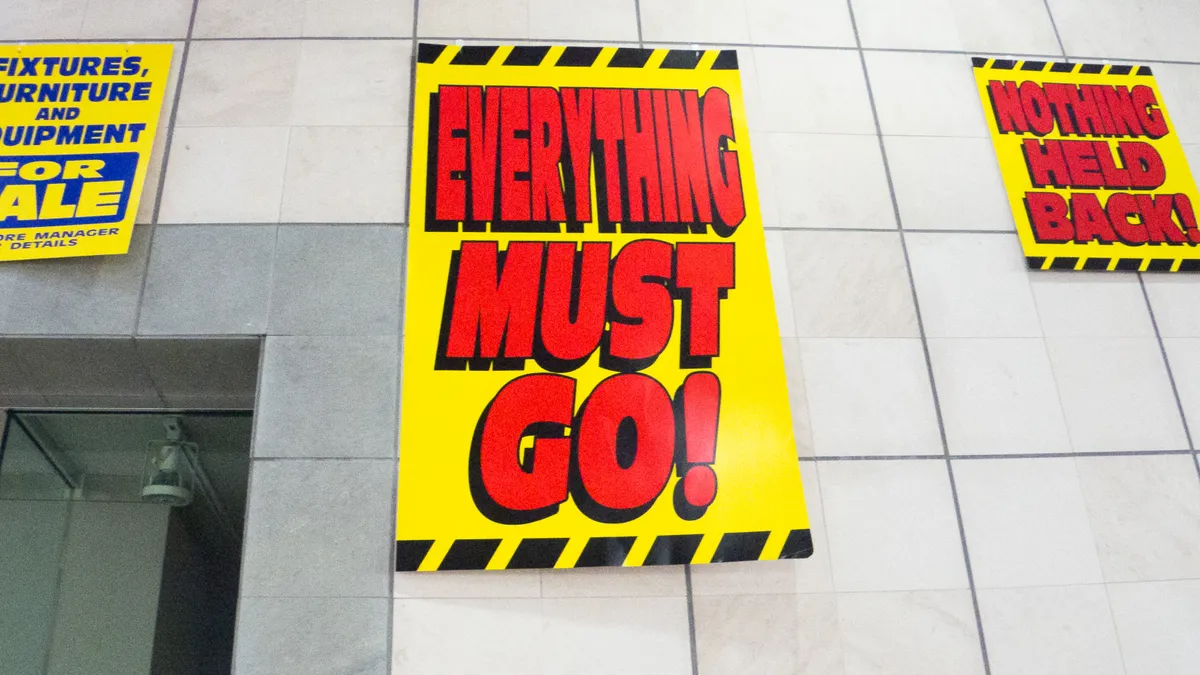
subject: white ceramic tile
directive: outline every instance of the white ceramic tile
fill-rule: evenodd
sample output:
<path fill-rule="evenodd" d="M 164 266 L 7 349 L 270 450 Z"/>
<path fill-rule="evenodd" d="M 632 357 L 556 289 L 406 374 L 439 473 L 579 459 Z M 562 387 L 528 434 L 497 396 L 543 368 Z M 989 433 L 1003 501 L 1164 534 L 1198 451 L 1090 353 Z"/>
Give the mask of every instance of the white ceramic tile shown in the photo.
<path fill-rule="evenodd" d="M 769 157 L 778 210 L 778 226 L 783 227 L 814 227 L 894 229 L 896 224 L 881 153 L 877 137 L 856 135 L 770 133 L 761 135 L 764 142 L 757 147 Z"/>
<path fill-rule="evenodd" d="M 814 554 L 807 559 L 793 560 L 759 561 L 696 565 L 691 568 L 693 596 L 743 595 L 808 594 L 830 593 L 833 589 L 823 507 L 816 463 L 801 462 L 801 472 L 806 504 L 814 546 Z"/>
<path fill-rule="evenodd" d="M 539 650 L 544 658 L 543 674 L 574 673 L 581 675 L 608 675 L 615 673 L 634 675 L 691 675 L 690 648 L 686 598 L 591 598 L 543 600 L 544 620 Z"/>
<path fill-rule="evenodd" d="M 928 342 L 949 449 L 952 454 L 990 454 L 1071 452 L 1071 445 L 1044 341 L 1036 338 L 970 339 L 936 338 Z"/>
<path fill-rule="evenodd" d="M 802 3 L 791 0 L 744 0 L 751 41 L 756 44 L 855 47 L 856 43 L 847 4 L 838 0 L 808 0 Z"/>
<path fill-rule="evenodd" d="M 746 43 L 751 41 L 746 12 L 741 0 L 730 1 L 726 0 L 640 0 L 640 12 L 644 39 L 651 41 L 668 41 L 694 43 Z"/>
<path fill-rule="evenodd" d="M 893 593 L 842 593 L 837 599 L 845 661 L 845 675 L 979 675 L 984 672 L 977 629 L 969 592 L 964 591 L 928 591 Z"/>
<path fill-rule="evenodd" d="M 924 353 L 919 339 L 801 339 L 800 347 L 815 455 L 821 456 L 942 454 L 942 449 Z"/>
<path fill-rule="evenodd" d="M 802 673 L 806 675 L 844 675 L 836 600 L 832 594 L 803 595 L 778 594 L 774 595 L 745 595 L 697 597 L 694 603 L 698 670 L 706 675 L 741 675 L 745 673 Z"/>
<path fill-rule="evenodd" d="M 406 41 L 304 41 L 302 46 L 294 93 L 291 123 L 297 125 L 397 126 L 407 124 L 410 81 L 411 42 Z"/>
<path fill-rule="evenodd" d="M 1038 315 L 1019 242 L 1015 236 L 994 234 L 914 233 L 905 236 L 926 335 L 930 337 L 1041 337 Z"/>
<path fill-rule="evenodd" d="M 1200 433 L 1200 338 L 1163 338 L 1163 344 L 1168 356 L 1172 373 L 1189 429 Z"/>
<path fill-rule="evenodd" d="M 852 0 L 863 47 L 940 50 L 1058 54 L 1059 49 L 1052 24 L 1043 0 L 976 0 L 972 2 L 949 0 L 909 0 L 903 4 L 882 0 Z"/>
<path fill-rule="evenodd" d="M 515 598 L 537 598 L 541 595 L 540 572 L 536 570 L 506 570 L 502 571 L 449 571 L 433 573 L 417 572 L 396 573 L 393 586 L 393 596 L 398 599 Z"/>
<path fill-rule="evenodd" d="M 492 673 L 500 675 L 525 675 L 544 672 L 546 646 L 543 641 L 543 617 L 541 601 L 537 599 L 412 599 L 395 601 L 394 606 L 392 657 L 392 672 L 428 675 L 455 675 L 461 673 Z"/>
<path fill-rule="evenodd" d="M 79 37 L 87 7 L 85 3 L 74 0 L 5 0 L 3 19 L 0 23 L 0 39 L 11 40 L 73 39 Z"/>
<path fill-rule="evenodd" d="M 294 127 L 291 132 L 281 216 L 283 222 L 358 223 L 398 223 L 406 220 L 406 197 L 404 189 L 407 167 L 406 157 L 408 130 L 403 127 Z"/>
<path fill-rule="evenodd" d="M 899 236 L 893 233 L 808 231 L 793 231 L 783 233 L 797 335 L 801 337 L 915 337 L 919 335 L 911 290 Z"/>
<path fill-rule="evenodd" d="M 796 333 L 795 323 L 787 265 L 787 258 L 783 235 L 780 230 L 765 230 L 766 249 L 777 318 L 781 337 L 794 337 Z"/>
<path fill-rule="evenodd" d="M 1074 57 L 1118 55 L 1130 58 L 1200 61 L 1200 48 L 1192 37 L 1200 31 L 1200 16 L 1192 4 L 1174 2 L 1170 0 L 1143 0 L 1137 3 L 1122 2 L 1118 0 L 1102 0 L 1091 2 L 1080 0 L 1047 0 L 1056 21 L 1067 53 Z M 1107 36 L 1102 33 L 1112 26 L 1121 26 L 1123 30 Z"/>
<path fill-rule="evenodd" d="M 886 136 L 885 141 L 889 167 L 904 229 L 973 230 L 1014 230 L 1014 223 L 991 140 L 976 138 Z"/>
<path fill-rule="evenodd" d="M 436 37 L 475 38 L 527 38 L 529 34 L 529 0 L 446 0 L 439 2 L 425 2 L 418 7 L 418 35 L 423 38 Z"/>
<path fill-rule="evenodd" d="M 970 58 L 964 55 L 926 54 L 892 52 L 865 52 L 872 91 L 882 131 L 885 135 L 910 135 L 990 138 L 974 79 Z"/>
<path fill-rule="evenodd" d="M 978 597 L 992 675 L 1124 675 L 1120 651 L 1105 588 L 1101 585 L 979 590 Z"/>
<path fill-rule="evenodd" d="M 761 129 L 765 131 L 785 132 L 875 134 L 875 129 L 861 63 L 856 52 L 841 50 L 755 48 L 753 52 L 763 115 Z"/>
<path fill-rule="evenodd" d="M 289 131 L 286 127 L 255 127 L 251 128 L 178 128 L 174 134 L 159 220 L 168 223 L 240 222 L 278 222 Z"/>
<path fill-rule="evenodd" d="M 176 122 L 177 127 L 198 126 L 279 126 L 289 124 L 296 74 L 302 43 L 295 41 L 218 41 L 193 43 L 189 53 L 188 66 Z"/>
<path fill-rule="evenodd" d="M 529 0 L 529 37 L 536 39 L 615 40 L 622 41 L 638 41 L 637 20 L 634 0 L 576 0 L 570 3 L 559 0 Z"/>
<path fill-rule="evenodd" d="M 1200 484 L 1192 458 L 1185 455 L 1170 456 L 1136 456 L 1081 458 L 1077 460 L 1077 466 L 1104 577 L 1107 582 L 1148 581 L 1189 578 L 1200 579 Z"/>
<path fill-rule="evenodd" d="M 792 338 L 782 338 L 781 342 L 791 411 L 794 436 L 798 457 L 813 457 L 814 453 L 811 422 L 807 397 L 807 388 L 802 361 L 801 350 L 798 339 Z"/>
<path fill-rule="evenodd" d="M 1193 675 L 1200 663 L 1200 640 L 1195 639 L 1200 633 L 1200 580 L 1123 584 L 1108 585 L 1109 599 L 1116 625 L 1127 675 Z"/>
<path fill-rule="evenodd" d="M 412 35 L 414 0 L 306 0 L 302 34 L 307 37 L 325 36 L 348 37 L 408 37 Z"/>
<path fill-rule="evenodd" d="M 1181 449 L 1188 446 L 1157 340 L 1150 338 L 1047 338 L 1047 344 L 1074 449 L 1078 452 Z"/>
<path fill-rule="evenodd" d="M 88 0 L 79 38 L 119 39 L 124 40 L 147 39 L 180 38 L 186 37 L 193 3 L 188 0 Z"/>
<path fill-rule="evenodd" d="M 1154 331 L 1147 309 L 1146 301 L 1136 275 L 1116 274 L 1082 274 L 1067 272 L 1049 272 L 1030 275 L 1030 283 L 1033 290 L 1044 334 L 1048 337 L 1154 337 Z"/>
<path fill-rule="evenodd" d="M 1200 278 L 1193 274 L 1147 274 L 1142 275 L 1160 333 L 1164 337 L 1200 337 Z"/>
<path fill-rule="evenodd" d="M 193 32 L 193 36 L 204 38 L 237 37 L 276 37 L 301 35 L 304 23 L 306 0 L 204 0 L 198 5 Z"/>
<path fill-rule="evenodd" d="M 1103 580 L 1074 461 L 1070 458 L 1044 458 L 1039 459 L 955 460 L 953 465 L 966 538 L 977 588 L 985 588 L 1098 583 Z"/>
<path fill-rule="evenodd" d="M 564 569 L 544 570 L 540 572 L 542 596 L 549 598 L 626 597 L 685 597 L 686 591 L 683 566 L 679 565 L 664 566 Z"/>
<path fill-rule="evenodd" d="M 876 460 L 823 462 L 818 464 L 835 588 L 839 591 L 926 590 L 967 588 L 967 582 L 962 550 L 945 461 L 935 460 Z"/>
<path fill-rule="evenodd" d="M 1182 143 L 1189 144 L 1200 143 L 1200 65 L 1188 64 L 1171 64 L 1155 63 L 1152 67 L 1155 77 L 1171 119 L 1171 123 Z M 1200 164 L 1190 162 L 1194 176 L 1200 168 Z"/>

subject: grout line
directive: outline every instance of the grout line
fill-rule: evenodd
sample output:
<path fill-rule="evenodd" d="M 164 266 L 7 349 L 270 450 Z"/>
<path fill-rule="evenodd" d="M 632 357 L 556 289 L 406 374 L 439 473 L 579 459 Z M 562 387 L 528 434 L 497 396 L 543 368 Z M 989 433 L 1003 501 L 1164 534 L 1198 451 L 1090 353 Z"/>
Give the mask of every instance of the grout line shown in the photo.
<path fill-rule="evenodd" d="M 953 503 L 979 642 L 980 652 L 985 675 L 991 675 L 990 663 L 965 530 L 942 411 L 927 337 L 898 201 L 877 106 L 871 83 L 870 75 L 858 28 L 852 0 L 846 0 L 847 9 L 856 44 L 884 169 L 913 302 L 914 311 L 927 372 Z"/>
<path fill-rule="evenodd" d="M 1200 453 L 1193 453 L 1193 459 L 1196 466 L 1198 478 L 1200 478 Z"/>
<path fill-rule="evenodd" d="M 1177 408 L 1182 426 L 1189 447 L 1192 451 L 1196 449 L 1173 372 L 1171 368 L 1170 362 L 1149 295 L 1144 280 L 1143 274 L 1138 271 L 1137 276 L 1146 304 L 1150 319 L 1160 351 Z"/>
<path fill-rule="evenodd" d="M 635 17 L 636 19 L 638 42 L 639 47 L 644 46 L 643 41 L 643 30 L 640 5 L 640 0 L 634 0 Z"/>
<path fill-rule="evenodd" d="M 986 460 L 1028 459 L 1081 458 L 1138 456 L 1189 455 L 1195 451 L 1189 449 L 1143 450 L 1084 452 L 1036 453 L 944 455 L 850 455 L 828 456 L 808 456 L 798 457 L 799 461 L 819 462 L 842 461 L 898 461 L 950 459 L 956 461 Z"/>
<path fill-rule="evenodd" d="M 772 226 L 764 226 L 764 230 L 785 232 L 794 231 L 858 232 L 893 233 L 899 231 L 899 227 L 877 228 L 851 227 L 815 226 L 796 226 L 792 227 Z M 1016 230 L 989 230 L 905 228 L 904 232 L 913 233 L 946 234 L 969 234 L 1016 235 Z"/>
<path fill-rule="evenodd" d="M 1060 51 L 1061 51 L 1064 58 L 1068 58 L 1066 52 L 1057 24 L 1054 18 L 1053 13 L 1048 0 L 1043 0 L 1043 3 Z"/>
<path fill-rule="evenodd" d="M 409 238 L 405 236 L 404 248 L 401 252 L 400 294 L 395 348 L 397 356 L 396 369 L 396 391 L 394 401 L 396 416 L 395 433 L 393 447 L 395 458 L 391 462 L 391 501 L 389 542 L 397 537 L 399 490 L 399 457 L 401 422 L 401 405 L 403 369 L 403 331 L 408 269 L 407 254 Z M 410 46 L 410 81 L 408 119 L 407 166 L 403 196 L 406 208 L 411 206 L 409 202 L 413 168 L 413 129 L 415 118 L 415 101 L 417 94 L 416 79 L 417 67 L 419 8 L 420 0 L 413 0 L 412 35 Z M 395 595 L 396 545 L 389 543 L 388 590 L 389 603 L 387 636 L 386 634 L 388 664 L 393 663 L 395 652 Z"/>
<path fill-rule="evenodd" d="M 694 609 L 694 598 L 691 574 L 691 564 L 684 564 L 684 573 L 686 590 L 687 612 L 690 648 L 691 668 L 692 675 L 699 675 L 697 642 L 696 635 Z"/>
<path fill-rule="evenodd" d="M 173 144 L 173 137 L 180 105 L 191 41 L 200 0 L 193 0 L 187 32 L 183 42 L 183 48 L 180 58 L 180 66 L 173 98 L 172 109 L 169 115 L 155 195 L 155 200 L 150 222 L 151 226 L 141 280 L 132 329 L 132 334 L 137 334 L 143 305 L 153 251 L 153 243 L 157 224 L 159 219 L 168 171 L 168 164 Z M 135 213 L 134 228 L 137 219 Z M 151 145 L 151 155 L 154 149 Z"/>
<path fill-rule="evenodd" d="M 990 52 L 986 50 L 963 50 L 841 46 L 835 45 L 732 42 L 707 42 L 655 40 L 651 44 L 692 48 L 763 48 L 797 50 L 858 51 L 872 53 L 895 53 L 970 56 L 993 54 L 1007 57 L 1037 59 L 1052 59 L 1065 55 L 1027 52 Z M 453 42 L 461 40 L 477 43 L 494 43 L 511 44 L 515 43 L 601 45 L 638 45 L 641 40 L 541 38 L 488 36 L 484 37 L 459 37 L 435 35 L 420 36 L 425 40 Z M 226 37 L 192 37 L 191 42 L 295 41 L 406 41 L 415 39 L 407 36 L 230 36 Z M 178 42 L 181 37 L 126 37 L 122 38 L 95 38 L 0 40 L 0 44 L 65 44 Z M 1109 63 L 1124 62 L 1128 63 L 1200 66 L 1200 60 L 1158 59 L 1142 56 L 1071 55 L 1065 57 L 1074 62 L 1092 61 Z"/>

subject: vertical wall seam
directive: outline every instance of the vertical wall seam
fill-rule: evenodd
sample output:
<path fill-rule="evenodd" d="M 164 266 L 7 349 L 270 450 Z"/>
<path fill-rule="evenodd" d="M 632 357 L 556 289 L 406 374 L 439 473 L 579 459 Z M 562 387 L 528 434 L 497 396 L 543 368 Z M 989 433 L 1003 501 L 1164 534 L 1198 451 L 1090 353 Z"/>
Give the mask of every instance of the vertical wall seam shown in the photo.
<path fill-rule="evenodd" d="M 935 377 L 914 276 L 907 246 L 906 237 L 899 207 L 876 102 L 871 84 L 870 76 L 854 12 L 852 0 L 847 0 L 848 13 L 862 70 L 888 188 L 913 301 L 914 310 L 928 377 L 952 497 L 972 606 L 978 635 L 980 652 L 985 675 L 991 675 L 990 663 L 962 514 Z"/>
<path fill-rule="evenodd" d="M 1143 273 L 1138 271 L 1137 278 L 1140 286 L 1163 362 L 1188 446 L 1189 450 L 1196 450 L 1180 394 L 1176 382 L 1165 345 L 1144 280 Z"/>
<path fill-rule="evenodd" d="M 694 598 L 691 574 L 691 564 L 684 564 L 684 575 L 686 591 L 686 601 L 691 661 L 691 671 L 692 675 L 699 675 L 698 660 L 698 651 L 695 625 L 694 602 Z"/>
<path fill-rule="evenodd" d="M 1060 51 L 1065 59 L 1066 55 L 1066 51 L 1056 22 L 1054 18 L 1053 13 L 1048 0 L 1043 0 L 1047 15 L 1051 25 L 1054 35 Z"/>
<path fill-rule="evenodd" d="M 160 166 L 154 206 L 152 213 L 150 232 L 143 269 L 132 329 L 130 332 L 133 336 L 138 334 L 140 319 L 148 277 L 155 233 L 159 219 L 168 171 L 168 163 L 173 143 L 173 138 L 183 87 L 190 48 L 199 4 L 199 0 L 193 0 L 187 31 L 185 36 L 171 112 L 168 119 L 162 160 Z"/>

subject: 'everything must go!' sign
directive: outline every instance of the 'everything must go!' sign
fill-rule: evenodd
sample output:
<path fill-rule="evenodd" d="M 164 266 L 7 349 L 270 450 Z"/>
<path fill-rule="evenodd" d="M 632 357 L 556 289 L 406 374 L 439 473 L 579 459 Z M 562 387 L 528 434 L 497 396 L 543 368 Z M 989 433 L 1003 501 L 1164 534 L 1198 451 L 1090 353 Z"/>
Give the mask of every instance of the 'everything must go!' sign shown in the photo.
<path fill-rule="evenodd" d="M 975 58 L 975 76 L 1019 234 L 1029 266 L 1036 269 L 1200 271 L 1200 232 L 1196 221 L 1197 190 L 1182 148 L 1150 67 Z"/>
<path fill-rule="evenodd" d="M 11 260 L 121 254 L 128 250 L 157 127 L 172 56 L 172 44 L 105 44 L 60 44 L 0 45 L 0 261 Z"/>
<path fill-rule="evenodd" d="M 735 52 L 575 47 L 465 47 L 422 44 L 418 49 L 407 279 L 396 567 L 402 571 L 643 565 L 805 557 L 813 551 L 796 454 Z"/>

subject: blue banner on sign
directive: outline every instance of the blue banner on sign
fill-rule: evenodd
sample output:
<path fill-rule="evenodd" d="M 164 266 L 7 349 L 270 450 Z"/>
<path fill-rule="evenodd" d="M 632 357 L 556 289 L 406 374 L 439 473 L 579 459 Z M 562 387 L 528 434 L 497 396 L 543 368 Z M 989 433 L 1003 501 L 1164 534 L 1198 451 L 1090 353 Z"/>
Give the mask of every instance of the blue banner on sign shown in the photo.
<path fill-rule="evenodd" d="M 0 227 L 9 228 L 99 224 L 121 222 L 124 218 L 129 204 L 139 158 L 138 152 L 75 155 L 50 155 L 0 156 Z"/>

